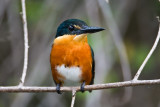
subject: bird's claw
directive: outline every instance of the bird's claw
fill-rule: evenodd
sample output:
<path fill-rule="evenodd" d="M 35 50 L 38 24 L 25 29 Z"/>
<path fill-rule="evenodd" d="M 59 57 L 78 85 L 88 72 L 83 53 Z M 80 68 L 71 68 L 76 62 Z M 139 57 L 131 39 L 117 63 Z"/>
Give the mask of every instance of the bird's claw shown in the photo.
<path fill-rule="evenodd" d="M 62 92 L 60 90 L 60 84 L 57 84 L 56 89 L 56 90 L 58 94 L 62 94 Z"/>
<path fill-rule="evenodd" d="M 84 90 L 85 83 L 84 81 L 81 85 L 81 89 L 80 89 L 82 93 L 86 90 Z"/>

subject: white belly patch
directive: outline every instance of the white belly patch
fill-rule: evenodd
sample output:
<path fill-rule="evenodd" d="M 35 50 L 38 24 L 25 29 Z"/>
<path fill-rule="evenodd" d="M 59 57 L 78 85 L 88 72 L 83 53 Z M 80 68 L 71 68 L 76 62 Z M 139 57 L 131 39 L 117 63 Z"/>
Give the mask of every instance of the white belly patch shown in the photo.
<path fill-rule="evenodd" d="M 64 83 L 66 84 L 67 83 L 68 85 L 68 82 L 80 82 L 81 70 L 81 68 L 79 67 L 74 66 L 70 67 L 65 67 L 64 63 L 63 65 L 57 66 L 56 67 L 57 72 L 61 74 L 61 75 L 65 77 Z M 63 78 L 58 78 L 61 79 Z"/>

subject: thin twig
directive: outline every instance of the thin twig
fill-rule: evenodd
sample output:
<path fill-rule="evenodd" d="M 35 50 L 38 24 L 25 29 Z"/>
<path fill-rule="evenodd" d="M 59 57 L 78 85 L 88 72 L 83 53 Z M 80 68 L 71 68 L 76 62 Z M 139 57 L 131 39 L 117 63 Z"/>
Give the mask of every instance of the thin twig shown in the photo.
<path fill-rule="evenodd" d="M 23 23 L 24 37 L 24 62 L 22 76 L 20 81 L 19 86 L 23 86 L 24 84 L 25 79 L 27 70 L 28 62 L 28 47 L 29 49 L 28 42 L 28 33 L 27 24 L 26 13 L 25 0 L 21 0 L 22 10 L 22 17 Z"/>
<path fill-rule="evenodd" d="M 144 67 L 153 53 L 155 50 L 158 44 L 160 37 L 160 25 L 159 28 L 158 34 L 153 46 L 150 51 L 149 53 L 140 67 L 137 72 L 133 79 L 134 80 L 138 80 L 139 77 Z"/>
<path fill-rule="evenodd" d="M 160 86 L 160 79 L 157 79 L 153 80 L 141 80 L 131 81 L 133 80 L 121 82 L 110 83 L 102 84 L 88 85 L 87 84 L 84 88 L 84 90 L 88 91 L 86 90 L 94 90 L 107 89 L 116 88 L 133 86 L 148 85 L 154 85 L 159 84 Z M 0 92 L 31 92 L 29 93 L 34 92 L 56 92 L 56 87 L 33 87 L 25 86 L 21 87 L 17 86 L 11 86 L 7 87 L 0 87 Z M 80 87 L 61 87 L 61 92 L 70 92 L 74 90 L 77 92 L 78 91 L 80 91 Z"/>
<path fill-rule="evenodd" d="M 71 107 L 74 107 L 75 100 L 76 94 L 76 90 L 72 90 L 72 98 Z"/>

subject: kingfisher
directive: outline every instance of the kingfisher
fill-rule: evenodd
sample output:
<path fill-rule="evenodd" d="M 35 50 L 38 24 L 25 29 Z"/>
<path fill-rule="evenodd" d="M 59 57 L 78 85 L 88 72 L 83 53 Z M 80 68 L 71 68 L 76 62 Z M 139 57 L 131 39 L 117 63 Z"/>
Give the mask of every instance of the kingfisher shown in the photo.
<path fill-rule="evenodd" d="M 52 47 L 50 56 L 50 60 L 52 73 L 53 79 L 56 85 L 56 90 L 58 94 L 61 94 L 60 87 L 66 84 L 67 85 L 69 84 L 73 86 L 73 85 L 77 85 L 81 87 L 81 91 L 84 92 L 84 86 L 87 85 L 91 85 L 94 83 L 95 67 L 94 53 L 92 48 L 91 47 L 88 43 L 87 38 L 87 34 L 92 33 L 98 32 L 104 30 L 104 28 L 98 27 L 92 27 L 87 25 L 84 21 L 77 19 L 68 19 L 61 23 L 58 28 L 57 31 Z"/>

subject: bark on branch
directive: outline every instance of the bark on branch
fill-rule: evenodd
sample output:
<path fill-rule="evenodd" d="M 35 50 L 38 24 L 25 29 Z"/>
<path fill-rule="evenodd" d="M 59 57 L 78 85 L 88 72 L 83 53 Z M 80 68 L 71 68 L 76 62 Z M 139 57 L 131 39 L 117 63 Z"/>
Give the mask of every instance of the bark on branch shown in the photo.
<path fill-rule="evenodd" d="M 155 50 L 158 44 L 160 37 L 160 26 L 159 24 L 159 28 L 157 36 L 155 41 L 150 51 L 142 64 L 138 70 L 134 78 L 132 79 L 134 80 L 138 80 L 139 77 L 144 67 L 153 53 Z"/>
<path fill-rule="evenodd" d="M 28 61 L 28 47 L 29 49 L 28 42 L 28 35 L 27 22 L 26 13 L 25 0 L 21 0 L 22 10 L 22 17 L 23 25 L 24 39 L 24 62 L 22 76 L 20 81 L 19 86 L 23 86 L 24 84 L 25 79 L 27 71 Z"/>
<path fill-rule="evenodd" d="M 83 88 L 86 90 L 94 90 L 107 89 L 116 88 L 125 87 L 134 86 L 149 85 L 156 85 L 156 84 L 160 85 L 160 79 L 155 79 L 157 80 L 134 80 L 121 82 L 109 83 L 103 84 L 87 85 Z M 0 92 L 36 92 L 34 93 L 41 92 L 56 92 L 56 87 L 39 87 L 21 86 L 23 87 L 15 86 L 10 86 L 6 87 L 0 87 Z M 61 91 L 64 92 L 72 92 L 74 89 L 77 93 L 77 91 L 80 91 L 80 87 L 61 87 Z"/>
<path fill-rule="evenodd" d="M 75 90 L 72 90 L 72 96 L 71 107 L 74 107 L 75 102 L 76 92 Z"/>

